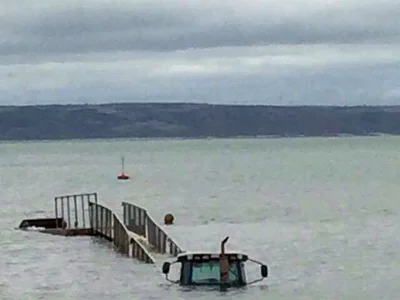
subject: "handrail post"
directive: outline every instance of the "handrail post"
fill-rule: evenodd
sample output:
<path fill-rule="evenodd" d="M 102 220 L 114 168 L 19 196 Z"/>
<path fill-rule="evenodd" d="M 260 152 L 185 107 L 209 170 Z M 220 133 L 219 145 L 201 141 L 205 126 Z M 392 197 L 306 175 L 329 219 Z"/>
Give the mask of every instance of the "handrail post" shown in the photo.
<path fill-rule="evenodd" d="M 57 230 L 59 228 L 58 224 L 59 226 L 58 219 L 58 204 L 57 197 L 54 198 L 55 204 L 55 211 L 56 225 Z"/>

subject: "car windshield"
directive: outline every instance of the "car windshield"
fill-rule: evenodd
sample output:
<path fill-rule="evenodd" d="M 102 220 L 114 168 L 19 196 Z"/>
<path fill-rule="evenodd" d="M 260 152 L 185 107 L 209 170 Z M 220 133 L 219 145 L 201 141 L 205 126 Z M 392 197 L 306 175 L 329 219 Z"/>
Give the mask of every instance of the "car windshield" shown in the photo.
<path fill-rule="evenodd" d="M 200 283 L 198 284 L 205 283 L 220 283 L 220 267 L 218 261 L 210 261 L 208 262 L 193 262 L 192 267 L 192 284 Z M 233 283 L 234 282 L 238 281 L 239 274 L 238 269 L 238 264 L 239 263 L 235 262 L 230 263 L 229 276 L 229 282 Z"/>

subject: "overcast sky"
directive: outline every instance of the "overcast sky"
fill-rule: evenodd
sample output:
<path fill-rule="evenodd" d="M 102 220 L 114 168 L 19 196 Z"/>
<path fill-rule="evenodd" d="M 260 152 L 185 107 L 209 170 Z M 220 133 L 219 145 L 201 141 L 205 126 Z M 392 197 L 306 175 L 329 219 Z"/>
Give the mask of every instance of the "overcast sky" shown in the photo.
<path fill-rule="evenodd" d="M 218 103 L 351 105 L 362 104 L 400 104 L 400 0 L 285 0 L 280 1 L 260 0 L 223 0 L 215 1 L 193 0 L 42 0 L 0 0 L 0 105 L 17 104 L 128 102 L 169 102 L 173 101 Z"/>

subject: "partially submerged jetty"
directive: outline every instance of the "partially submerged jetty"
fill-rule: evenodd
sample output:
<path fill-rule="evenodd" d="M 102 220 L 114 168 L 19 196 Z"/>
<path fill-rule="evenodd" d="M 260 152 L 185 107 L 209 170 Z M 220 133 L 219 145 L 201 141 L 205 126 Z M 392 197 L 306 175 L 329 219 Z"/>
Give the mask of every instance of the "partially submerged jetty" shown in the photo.
<path fill-rule="evenodd" d="M 122 202 L 122 218 L 119 218 L 117 214 L 105 206 L 98 203 L 98 198 L 97 193 L 86 193 L 84 194 L 77 194 L 60 196 L 54 197 L 54 217 L 22 220 L 18 229 L 23 229 L 36 228 L 37 231 L 44 233 L 66 236 L 94 236 L 105 239 L 113 243 L 117 251 L 125 255 L 146 263 L 156 263 L 155 257 L 159 254 L 175 257 L 184 252 L 171 237 L 153 220 L 145 209 L 127 202 Z"/>

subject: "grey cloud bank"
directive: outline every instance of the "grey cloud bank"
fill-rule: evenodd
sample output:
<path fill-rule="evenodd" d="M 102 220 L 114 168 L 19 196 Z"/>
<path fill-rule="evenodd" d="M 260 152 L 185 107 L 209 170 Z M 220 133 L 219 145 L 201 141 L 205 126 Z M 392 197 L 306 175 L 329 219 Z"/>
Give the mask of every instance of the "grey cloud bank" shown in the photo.
<path fill-rule="evenodd" d="M 400 59 L 400 4 L 396 1 L 306 1 L 289 0 L 277 2 L 256 0 L 250 1 L 220 1 L 216 3 L 201 1 L 54 1 L 29 2 L 20 0 L 3 0 L 0 9 L 0 104 L 107 102 L 122 101 L 187 101 L 221 103 L 304 104 L 400 104 L 400 84 L 398 84 Z"/>

